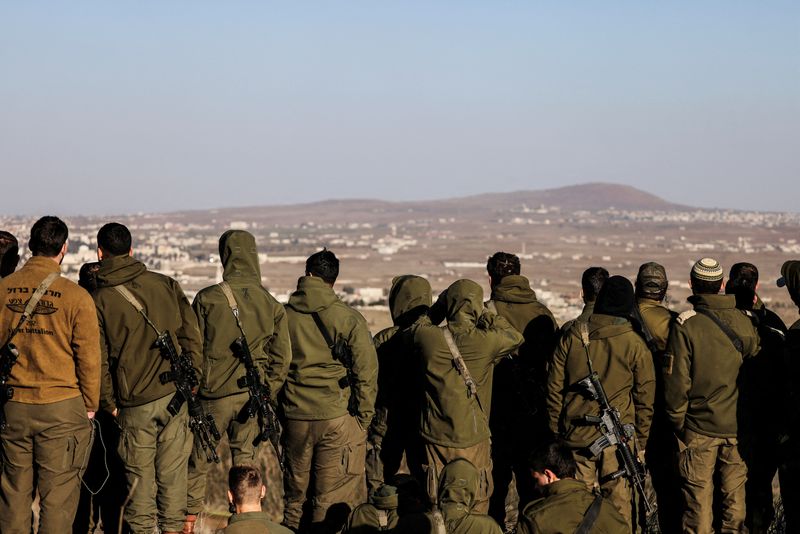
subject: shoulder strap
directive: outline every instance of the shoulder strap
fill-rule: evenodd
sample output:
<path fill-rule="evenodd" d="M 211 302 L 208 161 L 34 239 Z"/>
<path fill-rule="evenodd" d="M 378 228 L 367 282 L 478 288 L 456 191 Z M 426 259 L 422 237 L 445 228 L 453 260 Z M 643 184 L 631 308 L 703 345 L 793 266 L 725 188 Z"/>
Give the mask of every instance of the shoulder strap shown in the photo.
<path fill-rule="evenodd" d="M 147 315 L 143 306 L 129 290 L 122 285 L 113 286 L 114 291 L 115 290 L 121 295 L 135 308 L 138 313 L 140 313 L 146 322 L 155 332 L 158 337 L 161 333 Z"/>
<path fill-rule="evenodd" d="M 433 534 L 447 534 L 444 519 L 442 513 L 437 508 L 431 513 L 433 520 Z"/>
<path fill-rule="evenodd" d="M 28 301 L 16 326 L 12 331 L 10 336 L 6 342 L 8 345 L 21 330 L 26 321 L 35 313 L 35 310 L 41 299 L 53 282 L 60 277 L 60 272 L 54 272 L 47 275 L 34 292 Z"/>
<path fill-rule="evenodd" d="M 704 308 L 700 307 L 695 309 L 696 312 L 705 316 L 712 320 L 723 332 L 730 340 L 736 349 L 740 354 L 744 354 L 744 345 L 742 341 L 732 329 L 718 317 L 710 311 Z"/>
<path fill-rule="evenodd" d="M 480 400 L 478 396 L 477 385 L 470 372 L 456 344 L 452 334 L 446 325 L 441 328 L 455 367 L 459 374 L 461 375 L 467 389 L 468 398 L 475 397 L 481 410 L 483 410 Z"/>
<path fill-rule="evenodd" d="M 586 511 L 582 520 L 575 532 L 575 534 L 589 534 L 591 531 L 598 518 L 603 500 L 602 494 L 598 494 Z"/>
<path fill-rule="evenodd" d="M 320 316 L 318 312 L 312 312 L 311 314 L 314 320 L 316 325 L 320 331 L 324 338 L 326 343 L 330 349 L 333 349 L 335 344 L 333 339 L 330 334 L 327 328 L 322 321 Z"/>
<path fill-rule="evenodd" d="M 588 323 L 582 321 L 578 323 L 578 327 L 581 340 L 585 348 L 589 349 L 588 348 L 590 344 L 590 338 L 588 328 Z"/>
<path fill-rule="evenodd" d="M 225 296 L 229 306 L 236 321 L 238 327 L 243 336 L 246 336 L 242 325 L 240 319 L 240 314 L 239 309 L 230 285 L 226 280 L 218 284 L 220 288 Z"/>
<path fill-rule="evenodd" d="M 388 529 L 388 514 L 386 510 L 380 509 L 376 509 L 378 520 L 379 526 L 381 531 L 384 531 Z"/>

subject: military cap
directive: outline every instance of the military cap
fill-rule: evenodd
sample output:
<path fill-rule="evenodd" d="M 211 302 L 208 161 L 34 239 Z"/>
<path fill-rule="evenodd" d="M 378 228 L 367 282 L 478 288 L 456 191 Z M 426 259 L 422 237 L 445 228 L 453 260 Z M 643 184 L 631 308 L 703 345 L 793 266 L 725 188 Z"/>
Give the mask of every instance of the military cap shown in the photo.
<path fill-rule="evenodd" d="M 659 294 L 665 291 L 668 286 L 668 281 L 665 269 L 663 266 L 655 262 L 649 262 L 640 266 L 636 281 L 637 288 L 641 293 L 648 294 Z"/>

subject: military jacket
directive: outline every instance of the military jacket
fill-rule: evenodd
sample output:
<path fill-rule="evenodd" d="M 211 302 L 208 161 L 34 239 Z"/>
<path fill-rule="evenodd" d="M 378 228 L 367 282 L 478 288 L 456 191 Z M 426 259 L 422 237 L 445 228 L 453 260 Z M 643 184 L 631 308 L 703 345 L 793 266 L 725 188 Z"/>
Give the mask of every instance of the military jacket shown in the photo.
<path fill-rule="evenodd" d="M 637 304 L 643 319 L 648 330 L 652 336 L 659 351 L 665 351 L 670 328 L 672 322 L 677 315 L 657 302 L 651 299 L 638 299 Z"/>
<path fill-rule="evenodd" d="M 696 309 L 702 308 L 712 313 L 731 328 L 742 341 L 744 350 L 740 354 L 730 339 L 712 319 L 691 310 L 680 315 L 670 332 L 663 370 L 664 378 L 666 411 L 675 432 L 680 434 L 687 428 L 702 435 L 724 438 L 737 436 L 737 413 L 738 391 L 737 382 L 743 359 L 757 354 L 759 350 L 759 337 L 750 319 L 743 311 L 736 309 L 734 295 L 694 295 L 688 299 Z"/>
<path fill-rule="evenodd" d="M 233 514 L 229 520 L 228 526 L 224 529 L 223 534 L 292 534 L 292 531 L 287 528 L 270 521 L 267 516 L 266 512 L 247 512 L 243 513 Z"/>
<path fill-rule="evenodd" d="M 438 504 L 447 534 L 502 534 L 501 528 L 490 516 L 473 512 L 473 508 L 480 484 L 480 476 L 477 470 L 468 460 L 458 459 L 449 463 L 442 471 L 439 482 Z M 435 517 L 431 522 L 432 527 L 436 522 Z M 439 534 L 433 529 L 431 534 Z"/>

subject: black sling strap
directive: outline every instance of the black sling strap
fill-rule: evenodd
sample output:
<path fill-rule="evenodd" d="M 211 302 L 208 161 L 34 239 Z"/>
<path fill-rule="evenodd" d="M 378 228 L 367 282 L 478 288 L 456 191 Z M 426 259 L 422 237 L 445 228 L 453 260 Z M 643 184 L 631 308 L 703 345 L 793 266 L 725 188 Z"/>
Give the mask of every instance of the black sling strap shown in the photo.
<path fill-rule="evenodd" d="M 590 534 L 591 531 L 598 518 L 603 500 L 602 494 L 598 494 L 586 511 L 582 520 L 575 532 L 575 534 Z"/>
<path fill-rule="evenodd" d="M 701 307 L 697 307 L 694 311 L 712 320 L 723 332 L 730 340 L 736 349 L 740 354 L 744 354 L 744 345 L 742 341 L 732 329 L 718 317 L 710 311 Z"/>
<path fill-rule="evenodd" d="M 324 338 L 326 343 L 331 351 L 334 347 L 335 343 L 329 332 L 327 328 L 322 321 L 320 315 L 316 312 L 311 313 L 316 325 L 320 331 Z"/>

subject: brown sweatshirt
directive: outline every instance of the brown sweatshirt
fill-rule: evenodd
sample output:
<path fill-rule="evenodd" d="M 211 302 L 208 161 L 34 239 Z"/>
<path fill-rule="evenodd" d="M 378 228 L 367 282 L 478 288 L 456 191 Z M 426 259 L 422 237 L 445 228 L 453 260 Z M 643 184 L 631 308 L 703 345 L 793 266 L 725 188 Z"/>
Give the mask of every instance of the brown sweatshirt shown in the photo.
<path fill-rule="evenodd" d="M 60 277 L 55 280 L 41 299 L 34 313 L 13 340 L 19 352 L 19 359 L 12 369 L 9 383 L 14 389 L 13 401 L 29 404 L 48 404 L 82 396 L 87 411 L 94 411 L 98 408 L 100 384 L 100 350 L 98 324 L 94 303 L 88 293 L 70 280 Z M 18 322 L 27 302 L 41 283 L 50 273 L 59 272 L 60 266 L 51 259 L 37 256 L 32 258 L 18 271 L 0 280 L 0 296 L 2 303 L 0 310 L 0 343 L 5 342 Z"/>

